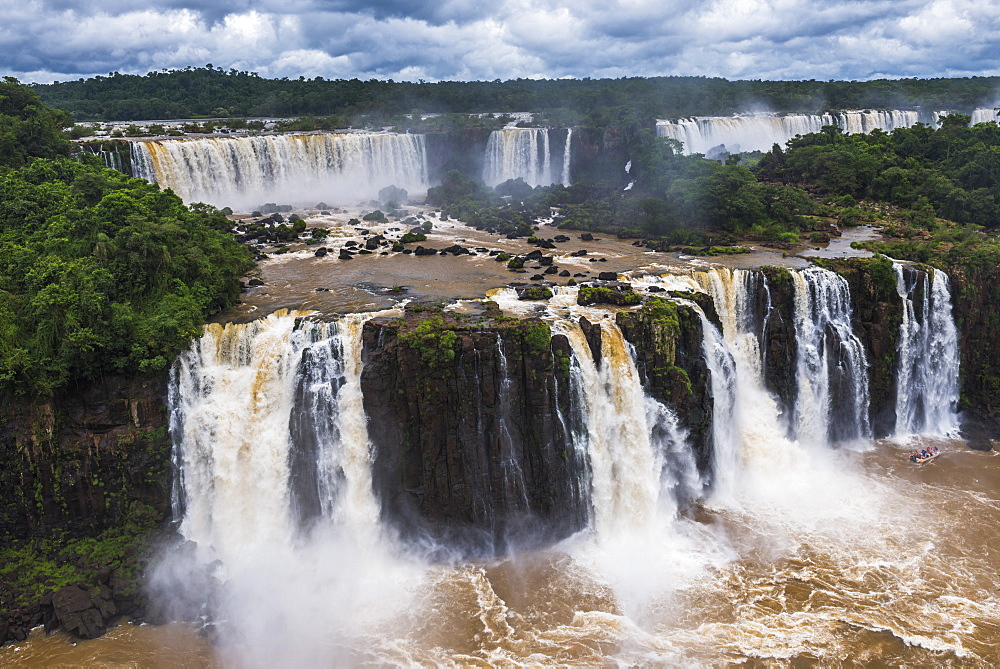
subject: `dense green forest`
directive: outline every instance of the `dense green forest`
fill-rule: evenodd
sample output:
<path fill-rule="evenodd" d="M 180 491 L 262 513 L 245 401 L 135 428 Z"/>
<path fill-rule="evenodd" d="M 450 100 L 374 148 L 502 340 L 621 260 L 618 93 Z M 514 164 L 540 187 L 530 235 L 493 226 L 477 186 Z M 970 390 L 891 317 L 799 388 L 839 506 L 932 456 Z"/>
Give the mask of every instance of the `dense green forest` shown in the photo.
<path fill-rule="evenodd" d="M 69 118 L 44 106 L 32 90 L 9 79 L 0 84 L 0 389 L 43 394 L 59 392 L 78 380 L 93 379 L 108 373 L 164 370 L 195 335 L 207 316 L 236 302 L 240 292 L 238 277 L 253 267 L 249 253 L 228 234 L 229 223 L 219 211 L 199 205 L 187 208 L 177 196 L 146 182 L 94 164 L 68 159 L 69 145 L 61 136 Z"/>
<path fill-rule="evenodd" d="M 1000 126 L 990 122 L 969 128 L 969 116 L 953 115 L 944 118 L 938 130 L 923 125 L 897 130 L 890 134 L 877 130 L 867 134 L 845 135 L 836 127 L 827 127 L 824 132 L 790 140 L 786 152 L 776 147 L 762 158 L 758 167 L 760 177 L 768 180 L 808 185 L 819 193 L 885 202 L 913 211 L 915 216 L 926 221 L 938 216 L 962 223 L 973 223 L 992 228 L 1000 226 Z"/>
<path fill-rule="evenodd" d="M 564 80 L 530 80 L 419 83 L 371 80 L 267 79 L 250 72 L 207 67 L 154 71 L 143 76 L 115 73 L 90 79 L 33 86 L 45 103 L 70 112 L 79 120 L 127 120 L 235 116 L 343 115 L 353 119 L 362 114 L 375 116 L 417 112 L 438 113 L 472 113 L 514 111 L 547 112 L 555 118 L 567 115 L 600 126 L 611 108 L 626 107 L 642 118 L 671 118 L 694 115 L 729 114 L 756 109 L 809 112 L 831 109 L 897 108 L 922 106 L 928 109 L 968 111 L 978 106 L 993 104 L 1000 86 L 1000 77 L 949 78 L 858 81 L 730 81 L 720 78 L 676 77 Z"/>

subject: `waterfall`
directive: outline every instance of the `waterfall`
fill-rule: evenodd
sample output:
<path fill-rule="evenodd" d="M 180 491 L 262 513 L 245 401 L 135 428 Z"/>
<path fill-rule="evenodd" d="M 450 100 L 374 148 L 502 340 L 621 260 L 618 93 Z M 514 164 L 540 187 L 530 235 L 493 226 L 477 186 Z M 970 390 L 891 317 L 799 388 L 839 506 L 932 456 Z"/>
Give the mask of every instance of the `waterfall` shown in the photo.
<path fill-rule="evenodd" d="M 734 422 L 736 411 L 737 370 L 735 361 L 717 327 L 709 320 L 698 306 L 703 333 L 703 351 L 709 371 L 713 403 L 713 455 L 712 464 L 714 493 L 721 498 L 731 498 L 735 491 L 742 463 L 740 435 Z"/>
<path fill-rule="evenodd" d="M 752 308 L 753 286 L 757 279 L 754 272 L 736 269 L 714 269 L 695 273 L 695 278 L 712 298 L 723 325 L 720 339 L 717 330 L 705 321 L 703 325 L 705 339 L 703 345 L 712 374 L 712 386 L 715 405 L 713 445 L 715 449 L 716 482 L 713 491 L 716 497 L 724 500 L 731 496 L 741 475 L 748 467 L 758 472 L 788 465 L 799 460 L 799 447 L 787 438 L 788 431 L 775 398 L 767 391 L 764 380 L 762 350 Z M 726 353 L 733 359 L 731 363 L 726 360 Z"/>
<path fill-rule="evenodd" d="M 986 108 L 984 109 L 977 109 L 972 112 L 971 117 L 971 126 L 979 123 L 994 122 L 998 122 L 998 113 L 995 108 Z"/>
<path fill-rule="evenodd" d="M 495 186 L 510 179 L 522 178 L 529 186 L 549 185 L 557 181 L 552 169 L 551 152 L 549 138 L 549 130 L 544 128 L 506 128 L 491 132 L 487 144 L 484 161 L 483 180 L 488 186 Z M 569 136 L 567 136 L 567 146 L 564 150 L 562 177 L 564 183 L 568 183 L 569 147 Z"/>
<path fill-rule="evenodd" d="M 832 114 L 810 115 L 805 114 L 769 115 L 755 115 L 724 117 L 697 117 L 674 120 L 657 120 L 657 136 L 680 141 L 686 154 L 709 154 L 711 150 L 721 146 L 731 153 L 755 151 L 768 151 L 775 143 L 783 147 L 793 136 L 819 132 L 824 125 L 836 125 L 848 133 L 866 133 L 878 128 L 890 133 L 893 129 L 909 127 L 920 121 L 920 114 L 915 111 L 845 111 Z"/>
<path fill-rule="evenodd" d="M 503 334 L 498 331 L 496 344 L 499 362 L 500 385 L 498 399 L 499 452 L 501 453 L 501 467 L 503 471 L 504 496 L 511 510 L 516 509 L 527 511 L 531 506 L 527 496 L 528 487 L 525 481 L 522 465 L 524 454 L 512 435 L 508 422 L 513 414 L 511 406 L 511 396 L 512 378 L 504 346 Z"/>
<path fill-rule="evenodd" d="M 816 267 L 792 273 L 795 292 L 795 320 L 797 351 L 797 397 L 794 435 L 802 444 L 826 444 L 870 437 L 867 362 L 863 345 L 852 331 L 849 288 L 845 279 L 834 272 Z"/>
<path fill-rule="evenodd" d="M 94 148 L 83 149 L 94 155 L 98 156 L 101 160 L 105 167 L 121 172 L 126 172 L 123 168 L 121 156 L 118 150 L 108 151 L 101 147 L 100 149 Z"/>
<path fill-rule="evenodd" d="M 672 410 L 644 394 L 632 350 L 615 323 L 604 318 L 600 322 L 602 352 L 600 365 L 596 363 L 584 333 L 578 324 L 567 320 L 557 321 L 553 326 L 567 336 L 574 354 L 571 378 L 581 399 L 585 433 L 577 436 L 585 440 L 591 474 L 591 502 L 594 514 L 593 527 L 599 536 L 610 536 L 625 530 L 651 526 L 664 514 L 673 518 L 679 502 L 694 497 L 700 492 L 700 480 L 684 434 Z"/>
<path fill-rule="evenodd" d="M 935 269 L 920 271 L 894 261 L 898 293 L 902 301 L 902 314 L 897 351 L 896 416 L 895 434 L 899 437 L 914 434 L 951 435 L 958 430 L 957 406 L 959 395 L 959 359 L 957 331 L 953 320 L 949 277 L 945 272 Z"/>
<path fill-rule="evenodd" d="M 563 158 L 562 185 L 567 186 L 571 185 L 571 179 L 570 175 L 571 163 L 572 129 L 573 128 L 568 128 L 565 142 Z"/>
<path fill-rule="evenodd" d="M 381 187 L 395 185 L 413 192 L 426 190 L 428 179 L 427 159 L 423 135 L 376 133 L 320 133 L 305 135 L 285 135 L 144 141 L 131 143 L 134 175 L 172 189 L 187 202 L 203 201 L 212 204 L 251 208 L 269 200 L 312 203 L 322 199 L 353 202 L 361 198 L 374 197 Z"/>
<path fill-rule="evenodd" d="M 179 474 L 175 509 L 182 513 L 180 533 L 226 561 L 257 545 L 289 546 L 295 535 L 294 513 L 306 514 L 310 508 L 323 518 L 366 532 L 377 525 L 378 505 L 372 492 L 367 424 L 361 401 L 361 328 L 369 314 L 351 314 L 332 324 L 301 321 L 308 314 L 283 310 L 250 324 L 207 325 L 203 337 L 177 359 L 170 378 L 171 431 Z M 308 464 L 293 454 L 293 444 L 311 453 Z M 296 498 L 304 507 L 296 510 Z"/>

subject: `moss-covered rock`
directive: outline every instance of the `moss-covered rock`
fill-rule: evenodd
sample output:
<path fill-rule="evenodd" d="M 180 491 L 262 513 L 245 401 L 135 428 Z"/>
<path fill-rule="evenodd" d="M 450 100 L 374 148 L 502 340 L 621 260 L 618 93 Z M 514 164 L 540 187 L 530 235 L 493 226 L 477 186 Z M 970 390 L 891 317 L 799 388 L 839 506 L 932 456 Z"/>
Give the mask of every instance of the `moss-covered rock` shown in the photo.
<path fill-rule="evenodd" d="M 620 306 L 630 306 L 641 303 L 641 298 L 628 284 L 613 284 L 609 285 L 593 286 L 585 285 L 580 287 L 577 299 L 577 304 L 585 306 L 596 304 L 606 304 Z"/>

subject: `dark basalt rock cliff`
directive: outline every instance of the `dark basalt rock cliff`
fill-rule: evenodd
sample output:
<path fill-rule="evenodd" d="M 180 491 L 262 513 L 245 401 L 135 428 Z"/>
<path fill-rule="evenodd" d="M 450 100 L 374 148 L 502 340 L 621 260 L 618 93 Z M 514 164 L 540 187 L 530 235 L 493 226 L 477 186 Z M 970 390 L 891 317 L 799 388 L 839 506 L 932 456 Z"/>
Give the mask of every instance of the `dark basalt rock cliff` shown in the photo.
<path fill-rule="evenodd" d="M 549 327 L 541 321 L 460 317 L 447 314 L 408 313 L 404 319 L 369 321 L 363 332 L 365 361 L 362 386 L 374 456 L 373 484 L 382 505 L 383 519 L 408 540 L 454 549 L 469 555 L 496 555 L 510 547 L 554 542 L 584 527 L 588 511 L 581 487 L 586 485 L 584 459 L 573 450 L 569 432 L 573 427 L 569 377 L 569 342 L 561 335 L 550 338 Z"/>
<path fill-rule="evenodd" d="M 152 507 L 163 517 L 170 509 L 170 441 L 167 432 L 167 379 L 164 375 L 135 379 L 109 377 L 98 383 L 82 386 L 64 396 L 45 402 L 10 396 L 3 398 L 0 425 L 0 486 L 6 502 L 0 509 L 0 536 L 15 539 L 48 534 L 53 532 L 92 533 L 107 529 L 123 518 L 131 502 L 138 501 Z"/>
<path fill-rule="evenodd" d="M 954 314 L 959 334 L 959 347 L 961 354 L 961 408 L 976 422 L 995 429 L 1000 423 L 1000 314 L 1000 268 L 970 263 L 948 268 L 954 300 Z"/>
<path fill-rule="evenodd" d="M 794 306 L 794 287 L 791 274 L 787 269 L 775 267 L 763 267 L 755 275 L 755 284 L 752 292 L 755 304 L 756 328 L 761 348 L 765 386 L 777 399 L 779 409 L 784 416 L 791 417 L 797 387 L 797 367 L 798 361 L 795 331 Z"/>
<path fill-rule="evenodd" d="M 619 313 L 615 319 L 626 339 L 636 349 L 636 364 L 646 392 L 675 411 L 683 427 L 688 431 L 699 471 L 705 481 L 711 481 L 712 438 L 712 405 L 711 382 L 703 350 L 703 335 L 701 318 L 693 307 L 653 298 L 637 311 Z M 715 316 L 713 308 L 710 319 Z"/>
<path fill-rule="evenodd" d="M 148 555 L 144 549 L 149 535 L 168 516 L 170 505 L 170 444 L 167 434 L 166 375 L 138 379 L 108 378 L 46 402 L 8 395 L 0 403 L 0 491 L 5 501 L 0 507 L 0 547 L 20 550 L 9 556 L 0 591 L 0 642 L 23 639 L 35 625 L 44 624 L 47 630 L 59 627 L 87 639 L 101 634 L 114 618 L 140 616 L 146 602 L 138 582 Z"/>

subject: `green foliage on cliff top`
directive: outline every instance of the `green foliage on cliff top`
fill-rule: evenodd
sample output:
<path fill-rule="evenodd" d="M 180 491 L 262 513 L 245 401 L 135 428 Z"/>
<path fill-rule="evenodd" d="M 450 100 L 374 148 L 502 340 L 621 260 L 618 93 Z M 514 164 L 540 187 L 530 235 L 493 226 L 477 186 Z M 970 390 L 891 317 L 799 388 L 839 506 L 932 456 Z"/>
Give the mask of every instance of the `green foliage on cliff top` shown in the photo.
<path fill-rule="evenodd" d="M 551 338 L 551 330 L 547 323 L 540 321 L 530 321 L 525 323 L 524 328 L 524 342 L 530 355 L 536 356 L 540 355 L 549 349 Z"/>
<path fill-rule="evenodd" d="M 66 112 L 49 108 L 43 105 L 34 91 L 10 77 L 4 77 L 0 84 L 0 168 L 17 168 L 25 165 L 31 160 L 38 157 L 51 158 L 69 155 L 69 146 L 63 135 L 63 128 L 73 124 L 73 120 Z"/>
<path fill-rule="evenodd" d="M 222 213 L 204 205 L 185 206 L 175 194 L 100 166 L 38 156 L 65 153 L 65 140 L 61 145 L 50 136 L 44 144 L 20 143 L 24 150 L 0 168 L 0 388 L 49 396 L 79 379 L 94 379 L 106 374 L 164 370 L 193 337 L 197 336 L 206 317 L 237 302 L 239 294 L 238 277 L 254 266 L 249 252 L 223 231 L 231 227 Z M 0 137 L 16 137 L 22 122 L 0 114 Z M 13 93 L 21 95 L 24 88 L 8 81 L 0 89 L 0 109 Z M 41 108 L 28 116 L 51 130 L 51 113 Z"/>
<path fill-rule="evenodd" d="M 442 316 L 434 316 L 422 320 L 412 329 L 400 332 L 399 339 L 404 345 L 418 352 L 421 362 L 429 367 L 451 362 L 455 357 L 456 353 L 454 347 L 458 337 L 455 331 L 447 327 Z"/>
<path fill-rule="evenodd" d="M 629 290 L 621 290 L 604 286 L 581 286 L 578 293 L 577 300 L 579 305 L 608 304 L 622 306 L 629 306 L 641 303 L 641 296 Z"/>

